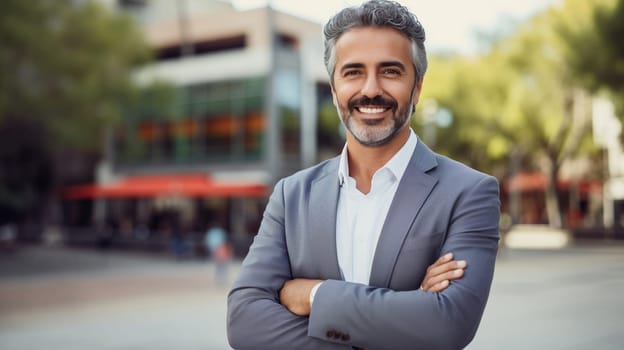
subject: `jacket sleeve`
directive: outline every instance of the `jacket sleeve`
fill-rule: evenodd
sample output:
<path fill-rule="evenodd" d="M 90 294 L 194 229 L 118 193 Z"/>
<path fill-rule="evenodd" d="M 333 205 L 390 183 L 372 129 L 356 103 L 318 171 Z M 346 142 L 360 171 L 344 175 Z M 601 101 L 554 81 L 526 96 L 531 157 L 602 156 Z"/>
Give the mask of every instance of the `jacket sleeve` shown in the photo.
<path fill-rule="evenodd" d="M 353 345 L 370 349 L 460 349 L 466 346 L 473 338 L 485 307 L 493 275 L 498 243 L 499 200 L 497 180 L 488 176 L 469 187 L 457 198 L 441 253 L 454 252 L 455 259 L 467 261 L 468 265 L 462 278 L 452 282 L 447 289 L 439 293 L 431 293 L 420 290 L 398 291 L 333 280 L 324 282 L 316 293 L 310 317 L 309 334 L 314 337 L 331 341 L 326 332 L 331 331 L 349 335 Z"/>
<path fill-rule="evenodd" d="M 308 318 L 295 315 L 281 305 L 278 298 L 279 292 L 285 281 L 293 278 L 291 272 L 284 231 L 284 201 L 283 180 L 277 184 L 266 208 L 260 228 L 241 267 L 239 274 L 228 296 L 227 321 L 227 334 L 230 345 L 235 349 L 295 349 L 299 350 L 312 349 L 347 349 L 351 347 L 342 344 L 336 344 L 308 336 Z"/>

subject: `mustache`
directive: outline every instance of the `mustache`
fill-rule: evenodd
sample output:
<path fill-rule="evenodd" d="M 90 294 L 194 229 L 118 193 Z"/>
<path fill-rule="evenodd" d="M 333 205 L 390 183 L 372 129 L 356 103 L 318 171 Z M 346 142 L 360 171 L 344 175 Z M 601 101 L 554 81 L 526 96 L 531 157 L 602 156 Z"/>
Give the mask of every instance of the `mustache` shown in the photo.
<path fill-rule="evenodd" d="M 394 99 L 385 98 L 380 95 L 378 95 L 373 98 L 370 98 L 365 96 L 352 100 L 348 102 L 348 108 L 350 111 L 357 107 L 362 106 L 378 106 L 390 108 L 395 110 L 398 104 Z"/>

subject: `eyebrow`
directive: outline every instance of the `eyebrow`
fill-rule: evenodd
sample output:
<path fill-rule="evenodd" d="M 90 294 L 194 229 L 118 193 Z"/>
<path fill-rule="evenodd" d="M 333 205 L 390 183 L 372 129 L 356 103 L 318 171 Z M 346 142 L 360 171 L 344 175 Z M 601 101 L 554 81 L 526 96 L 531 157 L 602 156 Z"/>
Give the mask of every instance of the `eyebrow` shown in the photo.
<path fill-rule="evenodd" d="M 344 64 L 340 69 L 341 72 L 348 69 L 361 68 L 362 68 L 365 66 L 361 63 L 346 63 L 348 64 Z"/>
<path fill-rule="evenodd" d="M 397 61 L 385 61 L 387 62 L 382 62 L 380 65 L 380 67 L 384 68 L 385 67 L 397 67 L 404 71 L 406 70 L 404 65 L 401 62 Z"/>
<path fill-rule="evenodd" d="M 384 61 L 379 64 L 380 69 L 381 68 L 390 67 L 397 67 L 403 71 L 405 71 L 406 70 L 404 64 L 403 64 L 399 61 Z M 340 71 L 343 71 L 349 69 L 363 68 L 365 64 L 359 63 L 347 63 L 340 68 Z"/>

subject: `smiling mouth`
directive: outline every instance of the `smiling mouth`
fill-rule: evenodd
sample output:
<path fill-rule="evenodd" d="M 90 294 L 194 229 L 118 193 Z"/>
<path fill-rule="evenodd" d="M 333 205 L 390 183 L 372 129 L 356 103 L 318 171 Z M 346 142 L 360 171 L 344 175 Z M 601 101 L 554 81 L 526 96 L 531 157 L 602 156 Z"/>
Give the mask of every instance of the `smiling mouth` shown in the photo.
<path fill-rule="evenodd" d="M 349 101 L 347 106 L 349 111 L 356 111 L 366 116 L 368 116 L 372 119 L 379 119 L 383 113 L 387 112 L 387 111 L 396 109 L 397 105 L 396 101 L 390 98 L 386 98 L 380 95 L 378 95 L 373 98 L 362 96 L 358 98 L 355 98 Z"/>
<path fill-rule="evenodd" d="M 356 108 L 360 113 L 367 114 L 379 114 L 384 112 L 390 109 L 389 107 L 356 107 Z"/>

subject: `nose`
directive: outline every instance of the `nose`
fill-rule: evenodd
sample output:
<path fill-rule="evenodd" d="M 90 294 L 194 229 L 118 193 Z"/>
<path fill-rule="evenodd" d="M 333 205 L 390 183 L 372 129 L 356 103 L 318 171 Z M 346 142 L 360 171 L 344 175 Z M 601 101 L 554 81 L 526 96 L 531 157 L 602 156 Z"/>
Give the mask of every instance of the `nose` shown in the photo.
<path fill-rule="evenodd" d="M 382 96 L 382 89 L 377 74 L 369 74 L 366 78 L 363 85 L 361 90 L 361 94 L 369 98 L 373 98 L 377 96 Z"/>

